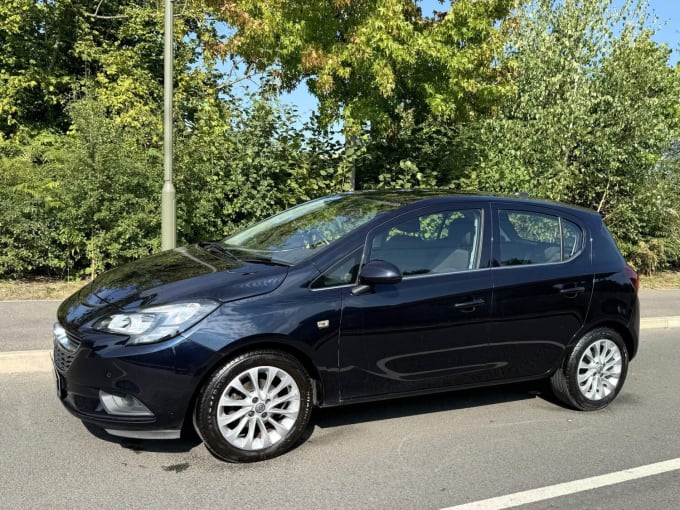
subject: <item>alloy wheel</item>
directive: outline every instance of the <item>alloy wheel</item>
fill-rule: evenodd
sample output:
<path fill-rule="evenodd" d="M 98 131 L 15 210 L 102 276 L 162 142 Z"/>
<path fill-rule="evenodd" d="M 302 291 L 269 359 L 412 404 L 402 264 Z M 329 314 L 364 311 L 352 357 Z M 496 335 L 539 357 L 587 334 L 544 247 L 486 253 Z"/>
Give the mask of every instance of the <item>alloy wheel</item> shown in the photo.
<path fill-rule="evenodd" d="M 265 449 L 276 444 L 288 435 L 295 424 L 300 410 L 300 391 L 293 377 L 283 369 L 270 366 L 258 366 L 244 371 L 232 379 L 227 385 L 219 400 L 217 410 L 217 422 L 220 433 L 232 445 L 237 448 L 250 451 Z"/>
<path fill-rule="evenodd" d="M 622 356 L 619 347 L 610 339 L 599 339 L 590 344 L 580 358 L 578 366 L 578 387 L 583 396 L 590 400 L 596 401 L 604 399 L 617 389 L 621 377 L 622 365 Z"/>

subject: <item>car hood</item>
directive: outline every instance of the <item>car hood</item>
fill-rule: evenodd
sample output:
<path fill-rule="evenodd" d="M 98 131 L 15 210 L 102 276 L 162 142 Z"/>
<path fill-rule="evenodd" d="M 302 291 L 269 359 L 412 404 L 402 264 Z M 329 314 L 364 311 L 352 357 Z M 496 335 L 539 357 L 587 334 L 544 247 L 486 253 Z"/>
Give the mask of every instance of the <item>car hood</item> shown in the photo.
<path fill-rule="evenodd" d="M 62 303 L 58 311 L 58 320 L 68 328 L 76 328 L 105 314 L 121 310 L 131 311 L 139 308 L 195 299 L 211 299 L 224 302 L 271 292 L 281 284 L 289 268 L 271 264 L 238 260 L 226 254 L 209 251 L 197 245 L 193 245 L 167 251 L 132 262 L 106 272 Z"/>

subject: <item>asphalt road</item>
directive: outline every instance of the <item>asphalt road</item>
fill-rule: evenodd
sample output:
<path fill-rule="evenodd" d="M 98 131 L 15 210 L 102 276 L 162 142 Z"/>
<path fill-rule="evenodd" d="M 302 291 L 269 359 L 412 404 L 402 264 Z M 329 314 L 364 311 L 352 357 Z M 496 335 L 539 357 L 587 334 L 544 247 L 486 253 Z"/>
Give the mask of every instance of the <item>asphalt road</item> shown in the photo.
<path fill-rule="evenodd" d="M 36 349 L 51 349 L 52 326 L 56 320 L 56 312 L 60 301 L 0 301 L 0 351 L 18 351 Z"/>
<path fill-rule="evenodd" d="M 518 385 L 316 411 L 305 443 L 282 457 L 256 464 L 236 465 L 219 462 L 195 439 L 162 442 L 118 440 L 88 429 L 64 410 L 56 398 L 53 377 L 48 371 L 9 374 L 0 361 L 0 507 L 10 509 L 54 508 L 85 509 L 155 508 L 286 509 L 438 509 L 680 458 L 678 427 L 680 420 L 680 370 L 679 329 L 643 331 L 640 355 L 631 364 L 628 379 L 619 399 L 603 412 L 583 413 L 564 409 L 543 395 L 541 384 Z M 675 509 L 680 498 L 680 469 L 653 476 L 525 505 L 527 509 L 568 508 L 620 508 Z"/>
<path fill-rule="evenodd" d="M 643 289 L 640 291 L 641 315 L 643 317 L 676 316 L 680 315 L 680 290 L 653 290 Z"/>

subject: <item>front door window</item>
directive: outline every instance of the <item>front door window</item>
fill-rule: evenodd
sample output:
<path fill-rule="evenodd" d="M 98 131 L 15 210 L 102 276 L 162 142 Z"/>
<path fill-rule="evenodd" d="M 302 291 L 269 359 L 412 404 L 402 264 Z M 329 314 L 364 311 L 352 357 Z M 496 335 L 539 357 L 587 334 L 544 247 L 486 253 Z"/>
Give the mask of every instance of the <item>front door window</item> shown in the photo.
<path fill-rule="evenodd" d="M 372 239 L 370 253 L 370 260 L 384 260 L 392 263 L 400 269 L 404 277 L 419 275 L 451 273 L 479 268 L 479 253 L 482 213 L 477 209 L 467 209 L 432 213 L 410 218 L 377 232 Z"/>

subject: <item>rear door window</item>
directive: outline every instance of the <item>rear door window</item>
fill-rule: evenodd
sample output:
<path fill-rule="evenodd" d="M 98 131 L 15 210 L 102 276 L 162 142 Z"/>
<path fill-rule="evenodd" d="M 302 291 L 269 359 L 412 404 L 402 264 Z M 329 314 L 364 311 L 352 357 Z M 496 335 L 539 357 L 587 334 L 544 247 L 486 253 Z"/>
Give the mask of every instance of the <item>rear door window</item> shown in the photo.
<path fill-rule="evenodd" d="M 583 233 L 581 228 L 574 223 L 558 216 L 535 212 L 508 210 L 500 210 L 498 218 L 500 234 L 499 246 L 500 266 L 507 266 L 555 263 L 568 260 L 576 256 L 580 252 L 583 241 Z"/>

